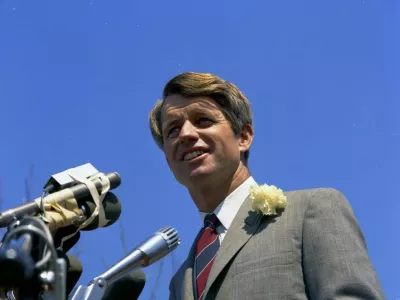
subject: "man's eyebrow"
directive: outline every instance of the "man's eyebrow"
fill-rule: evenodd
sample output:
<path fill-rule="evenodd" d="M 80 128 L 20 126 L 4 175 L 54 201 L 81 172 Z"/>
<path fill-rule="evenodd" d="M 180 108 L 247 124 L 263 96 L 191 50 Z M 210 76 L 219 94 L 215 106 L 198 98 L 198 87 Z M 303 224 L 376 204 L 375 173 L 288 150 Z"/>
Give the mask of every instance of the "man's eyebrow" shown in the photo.
<path fill-rule="evenodd" d="M 179 114 L 172 114 L 170 115 L 164 116 L 164 120 L 162 123 L 162 129 L 165 129 L 182 119 L 183 115 Z M 199 115 L 205 115 L 209 116 L 218 117 L 218 113 L 214 111 L 207 106 L 203 106 L 198 108 L 193 108 L 193 109 L 190 114 Z"/>

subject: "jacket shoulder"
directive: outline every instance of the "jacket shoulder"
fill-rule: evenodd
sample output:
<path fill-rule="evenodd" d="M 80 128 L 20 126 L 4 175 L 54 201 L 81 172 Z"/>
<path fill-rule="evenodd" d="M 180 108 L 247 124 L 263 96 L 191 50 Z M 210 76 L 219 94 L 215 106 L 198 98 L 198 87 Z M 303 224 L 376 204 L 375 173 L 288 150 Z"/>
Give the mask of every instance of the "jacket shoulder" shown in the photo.
<path fill-rule="evenodd" d="M 348 201 L 344 194 L 339 190 L 335 188 L 331 187 L 322 187 L 318 188 L 314 188 L 298 190 L 294 190 L 283 192 L 287 198 L 289 203 L 289 199 L 291 202 L 300 203 L 304 205 L 309 205 L 321 201 L 331 201 L 344 204 L 349 202 Z"/>

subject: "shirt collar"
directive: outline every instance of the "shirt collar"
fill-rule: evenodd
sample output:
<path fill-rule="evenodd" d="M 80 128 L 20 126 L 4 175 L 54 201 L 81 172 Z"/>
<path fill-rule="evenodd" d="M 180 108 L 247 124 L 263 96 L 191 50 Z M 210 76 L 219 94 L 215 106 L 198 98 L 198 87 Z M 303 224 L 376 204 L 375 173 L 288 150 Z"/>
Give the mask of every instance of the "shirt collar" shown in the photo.
<path fill-rule="evenodd" d="M 249 189 L 250 185 L 256 183 L 253 177 L 251 176 L 247 179 L 230 194 L 218 205 L 214 212 L 223 226 L 228 230 L 233 220 L 249 193 Z M 208 213 L 203 212 L 199 210 L 199 215 L 202 222 L 201 224 L 204 224 L 204 218 Z"/>

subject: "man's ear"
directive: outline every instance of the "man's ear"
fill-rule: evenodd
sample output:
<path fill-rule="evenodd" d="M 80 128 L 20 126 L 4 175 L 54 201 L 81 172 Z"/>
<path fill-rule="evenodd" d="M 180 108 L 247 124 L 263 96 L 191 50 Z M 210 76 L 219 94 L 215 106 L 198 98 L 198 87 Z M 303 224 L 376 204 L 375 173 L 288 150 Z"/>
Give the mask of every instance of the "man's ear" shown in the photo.
<path fill-rule="evenodd" d="M 238 134 L 238 143 L 240 151 L 243 153 L 249 150 L 251 146 L 254 137 L 254 133 L 253 128 L 251 124 L 245 124 L 242 129 Z"/>

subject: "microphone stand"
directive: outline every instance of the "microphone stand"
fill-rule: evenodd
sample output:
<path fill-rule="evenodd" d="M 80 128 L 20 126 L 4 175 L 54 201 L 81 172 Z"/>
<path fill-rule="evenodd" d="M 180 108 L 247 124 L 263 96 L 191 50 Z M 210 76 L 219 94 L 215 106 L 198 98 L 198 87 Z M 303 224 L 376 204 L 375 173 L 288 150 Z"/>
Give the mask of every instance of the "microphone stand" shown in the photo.
<path fill-rule="evenodd" d="M 66 299 L 66 263 L 64 259 L 58 258 L 51 233 L 45 224 L 41 219 L 29 216 L 25 216 L 9 225 L 7 232 L 3 238 L 0 248 L 0 286 L 9 291 L 5 299 L 16 299 L 14 295 L 14 289 L 18 293 L 17 299 L 28 300 L 62 300 Z"/>

